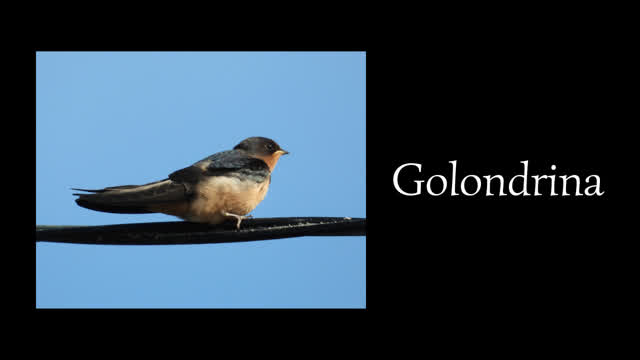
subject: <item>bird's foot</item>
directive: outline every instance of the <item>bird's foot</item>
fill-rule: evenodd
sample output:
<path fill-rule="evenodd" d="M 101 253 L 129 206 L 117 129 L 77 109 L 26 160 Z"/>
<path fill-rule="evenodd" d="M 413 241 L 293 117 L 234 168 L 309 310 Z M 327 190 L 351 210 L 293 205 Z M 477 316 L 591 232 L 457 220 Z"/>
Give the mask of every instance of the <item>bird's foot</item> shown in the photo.
<path fill-rule="evenodd" d="M 239 229 L 240 229 L 240 225 L 242 220 L 252 218 L 254 217 L 251 215 L 239 215 L 230 213 L 225 211 L 225 212 L 222 213 L 224 216 L 236 218 L 237 220 L 236 228 Z"/>

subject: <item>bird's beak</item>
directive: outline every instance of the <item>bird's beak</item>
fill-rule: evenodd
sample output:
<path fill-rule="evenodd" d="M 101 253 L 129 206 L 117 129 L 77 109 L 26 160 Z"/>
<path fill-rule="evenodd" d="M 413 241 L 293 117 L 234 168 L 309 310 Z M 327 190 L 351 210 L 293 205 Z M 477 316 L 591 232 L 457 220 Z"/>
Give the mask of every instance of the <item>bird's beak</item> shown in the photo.
<path fill-rule="evenodd" d="M 281 154 L 279 155 L 284 155 L 289 154 L 289 152 L 285 150 L 281 149 L 280 149 L 275 152 Z"/>

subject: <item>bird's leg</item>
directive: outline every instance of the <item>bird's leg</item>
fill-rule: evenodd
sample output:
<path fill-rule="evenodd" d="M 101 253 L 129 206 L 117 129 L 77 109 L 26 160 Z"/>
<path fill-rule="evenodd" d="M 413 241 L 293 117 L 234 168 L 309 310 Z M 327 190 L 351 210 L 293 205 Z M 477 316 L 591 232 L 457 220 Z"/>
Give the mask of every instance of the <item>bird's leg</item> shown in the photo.
<path fill-rule="evenodd" d="M 236 226 L 238 230 L 240 227 L 241 221 L 244 219 L 248 219 L 254 217 L 251 215 L 246 215 L 246 216 L 234 214 L 224 211 L 222 213 L 224 216 L 233 217 L 237 219 L 237 223 Z"/>

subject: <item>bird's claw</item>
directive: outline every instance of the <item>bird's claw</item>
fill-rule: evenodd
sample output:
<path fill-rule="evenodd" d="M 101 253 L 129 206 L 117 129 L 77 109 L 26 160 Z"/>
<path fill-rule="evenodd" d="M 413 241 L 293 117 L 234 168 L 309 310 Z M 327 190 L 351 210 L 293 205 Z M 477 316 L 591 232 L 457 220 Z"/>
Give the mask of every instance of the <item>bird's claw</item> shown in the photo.
<path fill-rule="evenodd" d="M 223 214 L 224 216 L 233 217 L 237 219 L 236 227 L 239 231 L 240 227 L 241 221 L 245 219 L 253 218 L 253 216 L 251 215 L 240 215 L 234 214 L 227 212 L 223 212 Z"/>

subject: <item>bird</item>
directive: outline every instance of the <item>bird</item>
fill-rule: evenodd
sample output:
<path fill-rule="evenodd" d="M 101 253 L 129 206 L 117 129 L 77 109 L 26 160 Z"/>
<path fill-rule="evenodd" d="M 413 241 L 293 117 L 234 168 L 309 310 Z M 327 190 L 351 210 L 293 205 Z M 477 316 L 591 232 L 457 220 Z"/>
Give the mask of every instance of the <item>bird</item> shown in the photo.
<path fill-rule="evenodd" d="M 265 198 L 271 181 L 271 175 L 280 157 L 289 153 L 270 138 L 256 136 L 244 139 L 232 149 L 216 153 L 182 169 L 173 172 L 165 179 L 141 185 L 127 185 L 108 187 L 97 190 L 70 188 L 84 193 L 73 193 L 76 197 L 75 202 L 82 207 L 100 212 L 133 214 L 148 213 L 162 213 L 178 217 L 186 221 L 214 225 L 227 221 L 236 221 L 236 228 L 240 229 L 241 220 L 253 217 L 249 214 Z"/>

